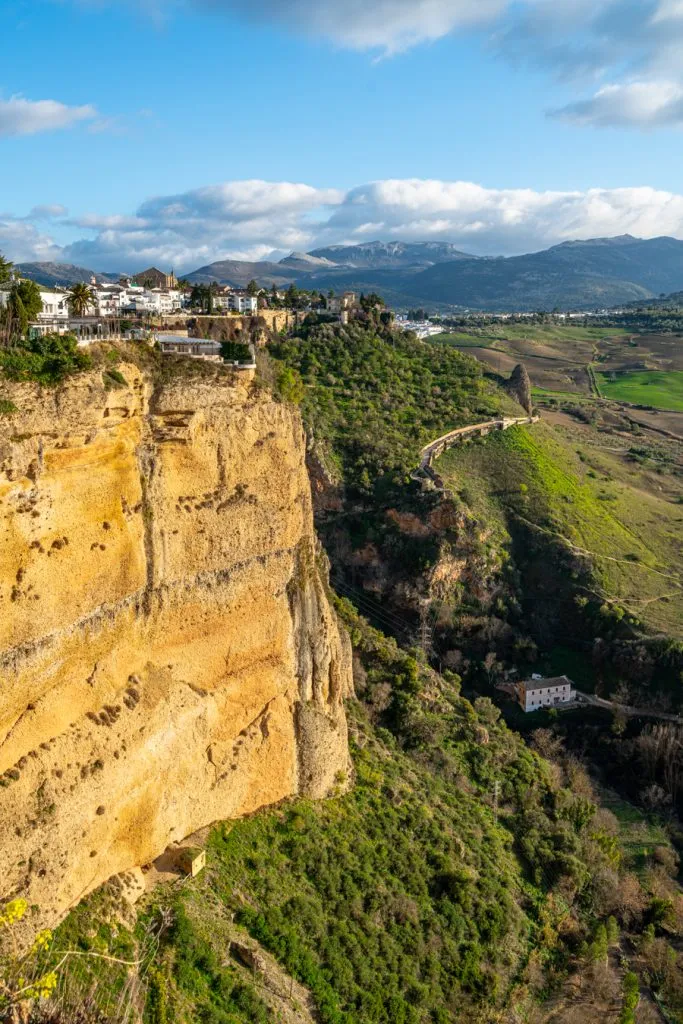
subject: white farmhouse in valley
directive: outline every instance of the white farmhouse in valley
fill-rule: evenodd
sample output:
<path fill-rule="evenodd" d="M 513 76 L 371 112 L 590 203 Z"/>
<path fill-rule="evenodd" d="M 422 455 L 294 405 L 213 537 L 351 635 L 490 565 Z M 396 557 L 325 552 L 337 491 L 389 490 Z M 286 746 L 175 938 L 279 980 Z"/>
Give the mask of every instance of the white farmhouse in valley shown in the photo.
<path fill-rule="evenodd" d="M 535 675 L 531 679 L 518 682 L 515 687 L 518 700 L 522 708 L 528 713 L 544 708 L 552 707 L 571 702 L 577 696 L 571 682 L 566 675 L 549 678 L 545 678 Z"/>

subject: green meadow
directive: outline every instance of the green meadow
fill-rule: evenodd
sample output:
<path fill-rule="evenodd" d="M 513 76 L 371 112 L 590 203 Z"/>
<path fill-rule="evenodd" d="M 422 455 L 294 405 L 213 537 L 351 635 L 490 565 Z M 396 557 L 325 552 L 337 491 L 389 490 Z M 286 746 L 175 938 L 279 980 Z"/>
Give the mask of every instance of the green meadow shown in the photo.
<path fill-rule="evenodd" d="M 674 411 L 683 411 L 683 371 L 673 370 L 669 371 L 633 371 L 622 373 L 596 373 L 601 393 L 605 398 Z"/>

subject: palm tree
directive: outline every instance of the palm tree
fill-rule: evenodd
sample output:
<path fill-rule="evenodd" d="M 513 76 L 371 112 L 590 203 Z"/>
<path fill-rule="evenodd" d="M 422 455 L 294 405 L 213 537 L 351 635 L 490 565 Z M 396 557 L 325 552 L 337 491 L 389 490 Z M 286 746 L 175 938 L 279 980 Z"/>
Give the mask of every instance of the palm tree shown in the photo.
<path fill-rule="evenodd" d="M 83 282 L 76 282 L 70 287 L 69 292 L 68 305 L 73 316 L 82 317 L 86 315 L 88 309 L 96 305 L 96 298 L 91 288 Z"/>

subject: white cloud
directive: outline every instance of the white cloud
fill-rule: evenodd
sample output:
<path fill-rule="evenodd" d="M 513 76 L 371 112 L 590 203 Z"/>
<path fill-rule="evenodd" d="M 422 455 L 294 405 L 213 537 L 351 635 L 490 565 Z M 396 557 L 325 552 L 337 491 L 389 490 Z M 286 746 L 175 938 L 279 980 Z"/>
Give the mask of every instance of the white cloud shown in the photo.
<path fill-rule="evenodd" d="M 301 34 L 326 38 L 339 46 L 361 51 L 376 51 L 393 54 L 462 30 L 481 29 L 489 35 L 495 51 L 513 63 L 538 64 L 558 79 L 583 92 L 588 80 L 595 94 L 567 104 L 560 112 L 567 121 L 598 126 L 659 127 L 678 123 L 679 115 L 674 94 L 667 100 L 665 89 L 683 87 L 683 70 L 679 59 L 683 45 L 683 0 L 373 0 L 345 0 L 343 6 L 336 0 L 207 0 L 189 0 L 203 10 L 230 11 L 257 22 L 276 21 Z"/>
<path fill-rule="evenodd" d="M 52 238 L 39 232 L 34 225 L 24 218 L 18 218 L 0 212 L 0 252 L 15 262 L 34 261 L 50 261 L 62 259 L 63 250 Z"/>
<path fill-rule="evenodd" d="M 683 239 L 683 195 L 645 187 L 540 192 L 528 189 L 487 189 L 473 182 L 412 179 L 391 179 L 362 184 L 346 192 L 291 183 L 232 182 L 145 201 L 133 215 L 90 215 L 53 221 L 55 232 L 63 225 L 82 227 L 83 237 L 62 246 L 42 233 L 27 219 L 0 214 L 0 250 L 13 261 L 42 260 L 69 262 L 104 271 L 136 270 L 153 263 L 188 271 L 218 259 L 265 260 L 295 250 L 308 250 L 337 242 L 350 244 L 374 240 L 445 240 L 477 255 L 509 255 L 541 249 L 571 239 L 631 234 L 642 237 L 670 235 Z M 34 210 L 30 216 L 36 220 L 45 219 Z"/>
<path fill-rule="evenodd" d="M 683 85 L 670 81 L 636 81 L 631 83 L 604 85 L 589 99 L 572 103 L 564 107 L 550 112 L 552 116 L 583 125 L 652 128 L 665 125 L 674 126 L 683 126 Z"/>
<path fill-rule="evenodd" d="M 215 217 L 233 222 L 246 221 L 282 214 L 288 215 L 296 211 L 303 211 L 339 201 L 343 193 L 334 189 L 317 189 L 307 185 L 285 182 L 268 182 L 260 180 L 246 180 L 205 187 L 178 195 L 154 198 L 142 204 L 138 212 L 141 217 L 151 217 L 170 223 L 194 220 L 198 217 Z"/>
<path fill-rule="evenodd" d="M 368 240 L 367 223 L 371 222 L 374 236 L 383 239 L 421 240 L 436 239 L 453 241 L 467 251 L 488 255 L 517 253 L 538 249 L 571 239 L 630 233 L 645 236 L 672 234 L 683 239 L 683 196 L 649 188 L 595 189 L 571 192 L 548 191 L 539 192 L 528 189 L 487 189 L 470 182 L 412 179 L 373 182 L 353 189 L 327 221 L 323 233 L 330 241 Z"/>
<path fill-rule="evenodd" d="M 33 207 L 25 219 L 29 221 L 39 221 L 52 220 L 58 218 L 64 217 L 68 212 L 66 208 L 60 204 L 42 204 Z"/>
<path fill-rule="evenodd" d="M 82 121 L 90 121 L 97 117 L 97 113 L 93 105 L 69 106 L 51 99 L 34 101 L 28 100 L 20 96 L 14 96 L 7 100 L 0 100 L 0 137 L 27 135 L 62 129 Z"/>
<path fill-rule="evenodd" d="M 495 18 L 505 7 L 508 0 L 371 0 L 344 0 L 343 6 L 336 0 L 261 0 L 261 4 L 246 0 L 194 0 L 198 6 L 215 10 L 230 10 L 258 22 L 268 19 L 278 20 L 291 29 L 310 35 L 323 36 L 342 46 L 360 50 L 378 49 L 390 53 L 402 51 L 418 44 L 438 39 L 458 29 L 485 24 Z"/>
<path fill-rule="evenodd" d="M 70 219 L 69 225 L 97 231 L 96 237 L 83 239 L 70 244 L 67 249 L 69 260 L 78 263 L 86 262 L 97 269 L 115 269 L 156 260 L 184 267 L 197 266 L 220 257 L 255 261 L 267 258 L 273 251 L 282 252 L 306 247 L 314 237 L 320 218 L 324 222 L 327 210 L 343 201 L 345 192 L 335 189 L 320 189 L 300 183 L 248 180 L 227 182 L 173 195 L 155 197 L 143 202 L 133 217 L 90 214 Z"/>

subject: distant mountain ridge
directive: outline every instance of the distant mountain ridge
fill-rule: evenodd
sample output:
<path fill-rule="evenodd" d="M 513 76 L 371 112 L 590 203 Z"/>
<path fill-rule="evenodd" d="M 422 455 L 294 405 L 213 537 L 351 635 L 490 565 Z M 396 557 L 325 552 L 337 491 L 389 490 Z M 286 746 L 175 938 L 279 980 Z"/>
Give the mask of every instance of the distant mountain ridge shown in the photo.
<path fill-rule="evenodd" d="M 447 301 L 474 308 L 519 311 L 532 308 L 587 308 L 618 305 L 677 290 L 683 286 L 683 242 L 667 237 L 644 240 L 622 235 L 618 238 L 566 242 L 544 251 L 500 260 L 439 264 L 423 272 L 414 283 L 426 300 Z"/>
<path fill-rule="evenodd" d="M 428 267 L 438 263 L 461 259 L 476 259 L 480 258 L 463 252 L 454 245 L 446 242 L 429 242 L 407 243 L 399 241 L 384 242 L 375 241 L 352 246 L 336 245 L 314 250 L 308 255 L 317 259 L 323 259 L 344 268 L 382 269 L 399 268 Z"/>
<path fill-rule="evenodd" d="M 96 273 L 89 269 L 70 264 L 66 264 L 50 262 L 29 262 L 16 264 L 15 268 L 20 275 L 35 281 L 39 284 L 49 287 L 53 287 L 61 285 L 68 286 L 78 282 L 88 283 L 94 274 L 98 281 L 113 282 L 118 281 L 120 275 L 108 273 Z"/>
<path fill-rule="evenodd" d="M 233 260 L 222 260 L 202 267 L 182 277 L 192 284 L 206 284 L 214 282 L 242 289 L 254 278 L 261 286 L 288 286 L 302 276 L 302 269 L 289 267 L 285 264 L 265 261 L 261 262 L 249 262 Z"/>
<path fill-rule="evenodd" d="M 568 241 L 539 252 L 510 257 L 479 257 L 466 254 L 448 242 L 371 242 L 352 246 L 334 245 L 304 253 L 294 252 L 278 262 L 217 261 L 184 275 L 190 283 L 216 283 L 243 288 L 253 279 L 263 286 L 287 288 L 291 283 L 304 288 L 327 290 L 379 291 L 393 306 L 419 305 L 441 310 L 466 309 L 500 311 L 524 311 L 536 309 L 590 309 L 644 301 L 683 290 L 683 241 L 664 236 L 646 240 L 625 236 Z M 17 265 L 19 272 L 43 284 L 54 285 L 90 279 L 92 271 L 66 264 L 34 263 Z M 98 274 L 100 280 L 116 280 L 118 275 Z"/>

